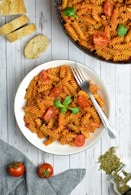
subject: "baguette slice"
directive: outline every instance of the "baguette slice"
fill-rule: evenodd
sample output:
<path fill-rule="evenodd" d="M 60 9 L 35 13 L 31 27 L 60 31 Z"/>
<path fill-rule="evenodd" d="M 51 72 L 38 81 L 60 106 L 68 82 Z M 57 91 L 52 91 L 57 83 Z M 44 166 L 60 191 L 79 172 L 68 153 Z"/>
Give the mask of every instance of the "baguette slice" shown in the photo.
<path fill-rule="evenodd" d="M 21 14 L 26 14 L 26 10 L 24 2 L 24 0 L 1 0 L 0 3 L 0 16 L 16 15 Z"/>
<path fill-rule="evenodd" d="M 29 18 L 25 15 L 23 15 L 19 17 L 4 25 L 0 27 L 0 35 L 4 35 L 3 36 L 8 34 L 24 25 L 28 23 L 29 22 Z"/>
<path fill-rule="evenodd" d="M 29 24 L 25 26 L 24 26 L 17 30 L 10 33 L 5 36 L 6 37 L 8 41 L 13 42 L 22 38 L 36 31 L 36 26 L 33 24 Z"/>
<path fill-rule="evenodd" d="M 30 40 L 26 45 L 24 49 L 24 54 L 26 58 L 31 59 L 35 59 L 39 57 L 39 55 L 47 49 L 49 44 L 49 39 L 47 38 L 48 37 L 42 34 L 38 34 L 40 35 L 37 35 L 31 39 Z"/>

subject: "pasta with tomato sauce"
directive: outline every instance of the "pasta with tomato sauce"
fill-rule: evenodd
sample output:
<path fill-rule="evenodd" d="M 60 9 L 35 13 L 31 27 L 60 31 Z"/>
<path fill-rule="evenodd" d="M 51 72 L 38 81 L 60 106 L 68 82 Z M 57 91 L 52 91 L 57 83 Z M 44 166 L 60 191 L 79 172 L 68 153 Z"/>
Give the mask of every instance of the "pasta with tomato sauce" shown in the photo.
<path fill-rule="evenodd" d="M 64 27 L 67 32 L 72 39 L 80 46 L 82 46 L 85 50 L 87 49 L 94 53 L 98 56 L 107 60 L 117 62 L 126 61 L 130 60 L 131 56 L 131 6 L 129 0 L 72 0 L 62 0 L 61 12 L 61 16 L 64 22 Z M 126 48 L 126 53 L 125 51 Z"/>
<path fill-rule="evenodd" d="M 24 107 L 24 118 L 25 126 L 33 133 L 37 133 L 38 138 L 42 138 L 45 145 L 49 145 L 55 141 L 58 141 L 62 144 L 68 144 L 72 146 L 76 145 L 78 143 L 78 139 L 84 140 L 89 138 L 91 134 L 95 132 L 97 128 L 99 128 L 101 124 L 101 121 L 88 95 L 85 91 L 81 90 L 76 81 L 74 77 L 70 67 L 65 64 L 58 67 L 46 69 L 48 70 L 43 70 L 32 79 L 26 91 L 25 97 L 26 103 Z M 101 107 L 104 106 L 104 102 L 99 92 L 99 87 L 90 81 L 90 89 Z M 67 110 L 65 111 L 61 110 L 67 103 L 64 104 L 65 99 L 69 99 Z M 60 107 L 56 106 L 56 100 L 60 105 Z M 78 111 L 72 112 L 72 108 Z"/>

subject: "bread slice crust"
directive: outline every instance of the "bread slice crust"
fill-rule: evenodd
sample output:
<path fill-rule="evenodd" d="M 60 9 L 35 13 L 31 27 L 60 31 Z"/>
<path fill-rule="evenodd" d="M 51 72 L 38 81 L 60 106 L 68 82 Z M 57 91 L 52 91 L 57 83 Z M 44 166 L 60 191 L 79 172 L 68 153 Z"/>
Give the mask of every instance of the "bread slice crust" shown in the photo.
<path fill-rule="evenodd" d="M 7 23 L 0 27 L 0 35 L 3 35 L 4 36 L 12 32 L 21 27 L 29 22 L 29 18 L 25 15 L 21 15 L 23 16 L 18 17 L 15 19 Z"/>
<path fill-rule="evenodd" d="M 25 7 L 24 0 L 2 0 L 0 3 L 0 16 L 16 15 L 21 14 L 26 14 L 26 12 L 27 12 Z"/>
<path fill-rule="evenodd" d="M 7 34 L 5 37 L 6 37 L 8 41 L 13 42 L 17 40 L 21 39 L 26 36 L 36 31 L 36 27 L 35 24 L 31 23 L 33 24 L 29 24 L 25 26 L 24 26 L 17 30 L 12 32 L 12 33 Z"/>

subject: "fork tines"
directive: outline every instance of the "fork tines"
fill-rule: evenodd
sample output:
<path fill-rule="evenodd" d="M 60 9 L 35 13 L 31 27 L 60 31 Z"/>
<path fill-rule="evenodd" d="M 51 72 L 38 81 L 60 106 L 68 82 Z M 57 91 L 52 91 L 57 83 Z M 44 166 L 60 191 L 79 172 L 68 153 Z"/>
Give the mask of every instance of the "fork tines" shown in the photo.
<path fill-rule="evenodd" d="M 84 74 L 79 67 L 77 63 L 76 63 L 72 65 L 71 68 L 75 78 L 78 83 L 80 83 L 85 80 L 87 80 Z"/>

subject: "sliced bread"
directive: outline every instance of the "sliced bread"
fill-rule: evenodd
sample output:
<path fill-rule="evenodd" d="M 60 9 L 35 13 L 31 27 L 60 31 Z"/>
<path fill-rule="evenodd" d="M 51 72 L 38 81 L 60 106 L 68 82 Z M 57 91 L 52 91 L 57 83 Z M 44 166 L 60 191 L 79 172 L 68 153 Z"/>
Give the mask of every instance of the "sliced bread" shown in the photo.
<path fill-rule="evenodd" d="M 49 39 L 47 38 L 48 37 L 42 34 L 38 34 L 40 35 L 37 35 L 31 39 L 30 40 L 26 45 L 24 49 L 24 54 L 26 58 L 30 59 L 34 59 L 38 58 L 40 54 L 46 50 L 49 44 Z"/>
<path fill-rule="evenodd" d="M 0 3 L 0 16 L 16 15 L 21 14 L 25 14 L 26 12 L 25 3 L 24 5 L 24 0 L 1 0 Z"/>
<path fill-rule="evenodd" d="M 23 15 L 19 17 L 0 27 L 0 35 L 4 35 L 3 36 L 8 34 L 17 29 L 21 27 L 29 22 L 29 18 L 25 15 Z"/>
<path fill-rule="evenodd" d="M 13 42 L 22 38 L 36 31 L 36 26 L 33 24 L 29 24 L 27 25 L 22 27 L 17 30 L 10 33 L 5 36 L 6 37 L 8 41 Z"/>

